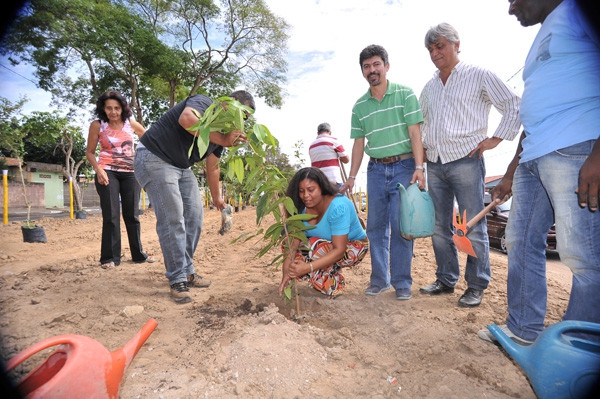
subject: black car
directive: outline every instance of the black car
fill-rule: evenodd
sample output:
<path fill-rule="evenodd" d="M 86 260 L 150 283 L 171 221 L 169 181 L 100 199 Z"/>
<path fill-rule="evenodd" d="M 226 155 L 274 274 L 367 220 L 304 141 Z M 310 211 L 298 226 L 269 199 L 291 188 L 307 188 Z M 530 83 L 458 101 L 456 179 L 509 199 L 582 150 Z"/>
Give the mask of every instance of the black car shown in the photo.
<path fill-rule="evenodd" d="M 505 230 L 509 215 L 510 208 L 512 201 L 512 197 L 509 200 L 493 208 L 486 216 L 488 233 L 490 246 L 498 249 L 504 253 L 507 253 L 506 245 Z M 546 251 L 552 253 L 556 253 L 556 236 L 555 227 L 553 224 L 548 233 Z M 484 201 L 486 206 L 491 200 L 490 196 L 486 193 Z"/>

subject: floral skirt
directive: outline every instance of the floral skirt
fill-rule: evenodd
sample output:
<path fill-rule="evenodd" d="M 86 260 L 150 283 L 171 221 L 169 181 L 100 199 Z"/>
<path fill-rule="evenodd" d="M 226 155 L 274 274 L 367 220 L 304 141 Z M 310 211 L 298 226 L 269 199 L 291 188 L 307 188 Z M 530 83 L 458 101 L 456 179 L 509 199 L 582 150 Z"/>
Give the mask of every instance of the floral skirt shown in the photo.
<path fill-rule="evenodd" d="M 317 270 L 302 277 L 303 280 L 308 280 L 310 286 L 323 293 L 331 297 L 335 297 L 342 294 L 345 287 L 345 281 L 344 277 L 340 272 L 342 268 L 355 266 L 362 261 L 369 249 L 369 244 L 366 238 L 364 240 L 348 241 L 344 255 L 341 259 L 324 269 Z M 309 245 L 301 243 L 295 258 L 307 262 L 313 261 L 320 258 L 332 250 L 333 246 L 331 242 L 317 237 L 313 237 L 309 239 Z"/>

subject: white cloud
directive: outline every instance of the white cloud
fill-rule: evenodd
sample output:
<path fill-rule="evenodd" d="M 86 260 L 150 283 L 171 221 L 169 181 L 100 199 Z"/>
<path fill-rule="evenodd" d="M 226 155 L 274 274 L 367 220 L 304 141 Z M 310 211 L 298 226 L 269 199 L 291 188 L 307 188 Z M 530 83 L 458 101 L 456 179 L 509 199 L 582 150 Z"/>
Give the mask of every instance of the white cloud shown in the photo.
<path fill-rule="evenodd" d="M 308 162 L 308 144 L 315 138 L 317 124 L 326 121 L 331 124 L 333 132 L 350 152 L 353 142 L 349 137 L 351 109 L 354 103 L 368 88 L 359 68 L 358 57 L 361 50 L 369 44 L 381 44 L 388 51 L 391 66 L 388 76 L 389 80 L 408 85 L 418 95 L 435 70 L 424 44 L 425 33 L 432 26 L 446 21 L 455 26 L 461 38 L 461 60 L 488 68 L 507 81 L 520 69 L 538 28 L 522 28 L 514 17 L 508 15 L 508 1 L 456 0 L 349 0 L 345 1 L 327 0 L 300 1 L 266 0 L 271 10 L 291 24 L 289 47 L 290 53 L 287 91 L 289 96 L 280 110 L 272 109 L 259 102 L 256 115 L 259 122 L 265 124 L 280 141 L 282 149 L 291 156 L 294 143 L 304 140 L 304 159 Z M 488 175 L 502 174 L 513 155 L 516 145 L 516 141 L 504 143 L 486 154 Z M 523 90 L 519 72 L 509 83 L 519 93 Z M 493 110 L 490 120 L 490 133 L 494 130 L 499 120 L 499 114 Z M 358 185 L 365 188 L 366 182 L 364 163 L 359 174 Z"/>

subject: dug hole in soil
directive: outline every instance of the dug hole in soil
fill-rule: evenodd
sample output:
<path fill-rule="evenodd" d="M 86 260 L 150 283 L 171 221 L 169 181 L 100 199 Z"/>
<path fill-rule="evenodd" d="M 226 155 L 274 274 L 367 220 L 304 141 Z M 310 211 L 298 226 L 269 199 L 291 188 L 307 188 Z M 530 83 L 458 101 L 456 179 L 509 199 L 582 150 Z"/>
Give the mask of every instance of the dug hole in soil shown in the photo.
<path fill-rule="evenodd" d="M 28 346 L 56 335 L 75 334 L 91 337 L 112 351 L 122 347 L 152 317 L 159 323 L 123 376 L 119 396 L 123 398 L 462 398 L 536 398 L 526 376 L 501 348 L 478 339 L 477 331 L 489 324 L 505 324 L 507 257 L 502 253 L 491 250 L 492 281 L 479 308 L 458 308 L 457 300 L 467 287 L 462 275 L 454 294 L 433 297 L 420 294 L 418 289 L 435 281 L 435 262 L 430 238 L 415 240 L 412 299 L 398 302 L 392 289 L 374 297 L 364 295 L 371 269 L 369 254 L 360 265 L 344 272 L 347 287 L 343 295 L 332 301 L 303 283 L 299 285 L 301 315 L 296 315 L 295 304 L 283 301 L 276 292 L 282 275 L 270 263 L 278 253 L 274 251 L 258 259 L 256 255 L 263 244 L 259 239 L 230 243 L 238 235 L 257 232 L 255 208 L 233 213 L 233 228 L 220 236 L 221 214 L 215 210 L 206 210 L 202 236 L 194 259 L 197 273 L 212 281 L 210 288 L 192 288 L 193 303 L 177 306 L 170 298 L 152 208 L 141 215 L 143 250 L 159 259 L 156 263 L 133 264 L 122 222 L 123 263 L 113 270 L 101 270 L 99 260 L 102 219 L 98 214 L 75 220 L 44 218 L 36 221 L 46 231 L 47 243 L 23 243 L 19 221 L 0 226 L 0 330 L 3 363 Z M 559 322 L 566 308 L 570 290 L 571 273 L 556 259 L 548 270 L 549 295 L 546 324 Z M 51 348 L 17 367 L 9 376 L 17 380 L 46 359 Z M 461 254 L 461 271 L 464 276 L 465 255 Z M 269 226 L 269 219 L 261 227 Z"/>

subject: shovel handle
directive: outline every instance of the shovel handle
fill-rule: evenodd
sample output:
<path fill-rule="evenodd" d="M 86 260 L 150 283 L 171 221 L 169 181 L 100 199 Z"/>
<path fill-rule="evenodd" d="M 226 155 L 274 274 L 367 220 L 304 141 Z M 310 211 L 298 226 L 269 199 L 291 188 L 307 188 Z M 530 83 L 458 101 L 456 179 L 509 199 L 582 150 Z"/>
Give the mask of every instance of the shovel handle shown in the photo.
<path fill-rule="evenodd" d="M 478 222 L 495 206 L 500 202 L 498 200 L 494 200 L 475 216 L 470 220 L 468 222 L 466 225 L 466 228 L 469 229 Z"/>
<path fill-rule="evenodd" d="M 345 191 L 347 196 L 352 202 L 359 219 L 359 221 L 363 229 L 366 229 L 366 225 L 364 221 L 360 216 L 359 209 L 353 196 L 349 191 Z M 347 180 L 347 175 L 343 163 L 338 158 L 338 160 L 340 166 L 341 174 L 343 182 L 344 184 Z"/>

